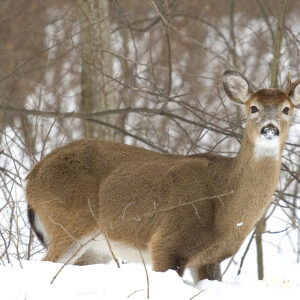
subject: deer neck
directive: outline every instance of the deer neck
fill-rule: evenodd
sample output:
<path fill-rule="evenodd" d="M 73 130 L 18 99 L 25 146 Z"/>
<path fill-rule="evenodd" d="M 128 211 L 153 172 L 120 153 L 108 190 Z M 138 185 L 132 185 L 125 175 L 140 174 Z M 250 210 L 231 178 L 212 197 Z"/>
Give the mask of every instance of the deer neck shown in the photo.
<path fill-rule="evenodd" d="M 223 202 L 218 204 L 217 221 L 216 227 L 218 231 L 222 232 L 231 228 L 238 231 L 241 235 L 247 234 L 261 217 L 269 205 L 277 184 L 281 165 L 281 147 L 278 156 L 257 157 L 255 153 L 255 145 L 249 141 L 246 132 L 238 155 L 234 159 L 231 168 L 225 176 L 231 174 L 228 179 L 232 188 L 233 192 L 232 196 L 225 198 Z"/>
<path fill-rule="evenodd" d="M 272 195 L 276 187 L 280 171 L 282 147 L 278 146 L 278 150 L 274 151 L 274 155 L 269 155 L 268 150 L 265 153 L 265 155 L 257 155 L 257 146 L 249 140 L 247 133 L 245 133 L 240 150 L 234 161 L 234 168 L 233 173 L 235 177 L 234 179 L 237 194 L 239 191 L 245 195 L 245 201 L 249 201 L 251 199 L 258 202 L 259 206 L 264 205 L 268 206 Z"/>

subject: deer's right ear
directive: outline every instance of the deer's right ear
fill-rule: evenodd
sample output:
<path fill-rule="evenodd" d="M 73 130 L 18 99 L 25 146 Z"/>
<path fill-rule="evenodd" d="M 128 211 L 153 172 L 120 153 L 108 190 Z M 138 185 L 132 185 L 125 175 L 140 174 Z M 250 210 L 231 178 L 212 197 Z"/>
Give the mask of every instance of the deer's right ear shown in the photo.
<path fill-rule="evenodd" d="M 251 95 L 252 93 L 251 89 L 248 82 L 244 76 L 239 73 L 235 71 L 229 70 L 228 70 L 224 72 L 223 77 L 223 81 L 224 89 L 228 97 L 233 101 L 238 104 L 245 104 Z"/>
<path fill-rule="evenodd" d="M 295 108 L 300 108 L 300 82 L 294 87 L 293 92 L 292 90 L 290 97 L 291 95 L 291 100 L 294 105 Z"/>

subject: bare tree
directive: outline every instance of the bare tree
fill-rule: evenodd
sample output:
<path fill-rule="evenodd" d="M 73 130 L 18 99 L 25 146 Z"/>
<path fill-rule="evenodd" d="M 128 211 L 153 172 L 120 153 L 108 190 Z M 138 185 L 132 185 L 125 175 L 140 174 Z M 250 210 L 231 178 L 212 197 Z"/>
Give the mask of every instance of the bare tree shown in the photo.
<path fill-rule="evenodd" d="M 113 63 L 111 51 L 111 19 L 109 9 L 109 0 L 89 0 L 87 1 L 77 0 L 78 7 L 80 30 L 81 81 L 82 97 L 80 107 L 81 112 L 87 112 L 100 111 L 119 108 L 119 100 L 116 96 L 116 86 L 113 74 Z M 107 115 L 100 121 L 104 122 L 104 126 L 96 125 L 88 121 L 84 121 L 84 131 L 86 137 L 96 137 L 105 140 L 111 140 L 122 141 L 122 135 L 117 131 L 106 125 L 116 125 L 115 117 L 111 115 Z"/>

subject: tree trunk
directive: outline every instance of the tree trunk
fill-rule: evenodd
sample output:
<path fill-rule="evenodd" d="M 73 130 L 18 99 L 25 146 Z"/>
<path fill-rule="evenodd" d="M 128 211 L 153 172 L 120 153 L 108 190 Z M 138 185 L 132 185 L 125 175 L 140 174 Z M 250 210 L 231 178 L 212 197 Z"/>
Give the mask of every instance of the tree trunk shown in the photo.
<path fill-rule="evenodd" d="M 116 86 L 113 80 L 113 65 L 112 56 L 109 52 L 111 48 L 110 15 L 109 10 L 109 0 L 78 0 L 80 31 L 80 42 L 81 58 L 82 62 L 81 67 L 81 91 L 82 95 L 80 108 L 82 112 L 87 113 L 118 108 L 119 104 L 115 90 Z M 122 141 L 122 135 L 116 130 L 103 124 L 103 125 L 96 124 L 88 121 L 84 121 L 84 135 L 87 137 L 93 137 L 106 140 Z M 116 126 L 116 119 L 115 115 L 109 115 L 101 117 L 101 121 L 108 124 Z"/>
<path fill-rule="evenodd" d="M 262 236 L 262 235 L 265 230 L 265 216 L 263 216 L 261 220 L 257 223 L 255 230 L 256 247 L 257 253 L 257 266 L 258 278 L 259 280 L 263 280 L 264 276 L 264 272 L 263 255 Z"/>
<path fill-rule="evenodd" d="M 278 16 L 277 24 L 277 28 L 273 45 L 273 60 L 271 64 L 270 73 L 270 88 L 277 88 L 278 86 L 278 72 L 280 60 L 280 53 L 282 42 L 283 30 L 284 22 L 284 18 L 286 10 L 287 0 L 281 0 L 280 3 L 280 8 Z"/>

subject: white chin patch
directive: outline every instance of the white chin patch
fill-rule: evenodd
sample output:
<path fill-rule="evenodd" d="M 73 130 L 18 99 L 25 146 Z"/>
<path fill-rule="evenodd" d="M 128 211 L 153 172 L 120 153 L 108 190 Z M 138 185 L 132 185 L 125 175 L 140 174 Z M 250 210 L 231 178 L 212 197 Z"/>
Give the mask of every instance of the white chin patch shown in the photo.
<path fill-rule="evenodd" d="M 271 136 L 263 137 L 265 136 L 261 136 L 257 138 L 254 151 L 255 153 L 255 157 L 257 158 L 270 157 L 278 158 L 280 149 L 279 143 L 279 139 L 277 136 L 273 136 L 273 139 Z"/>

